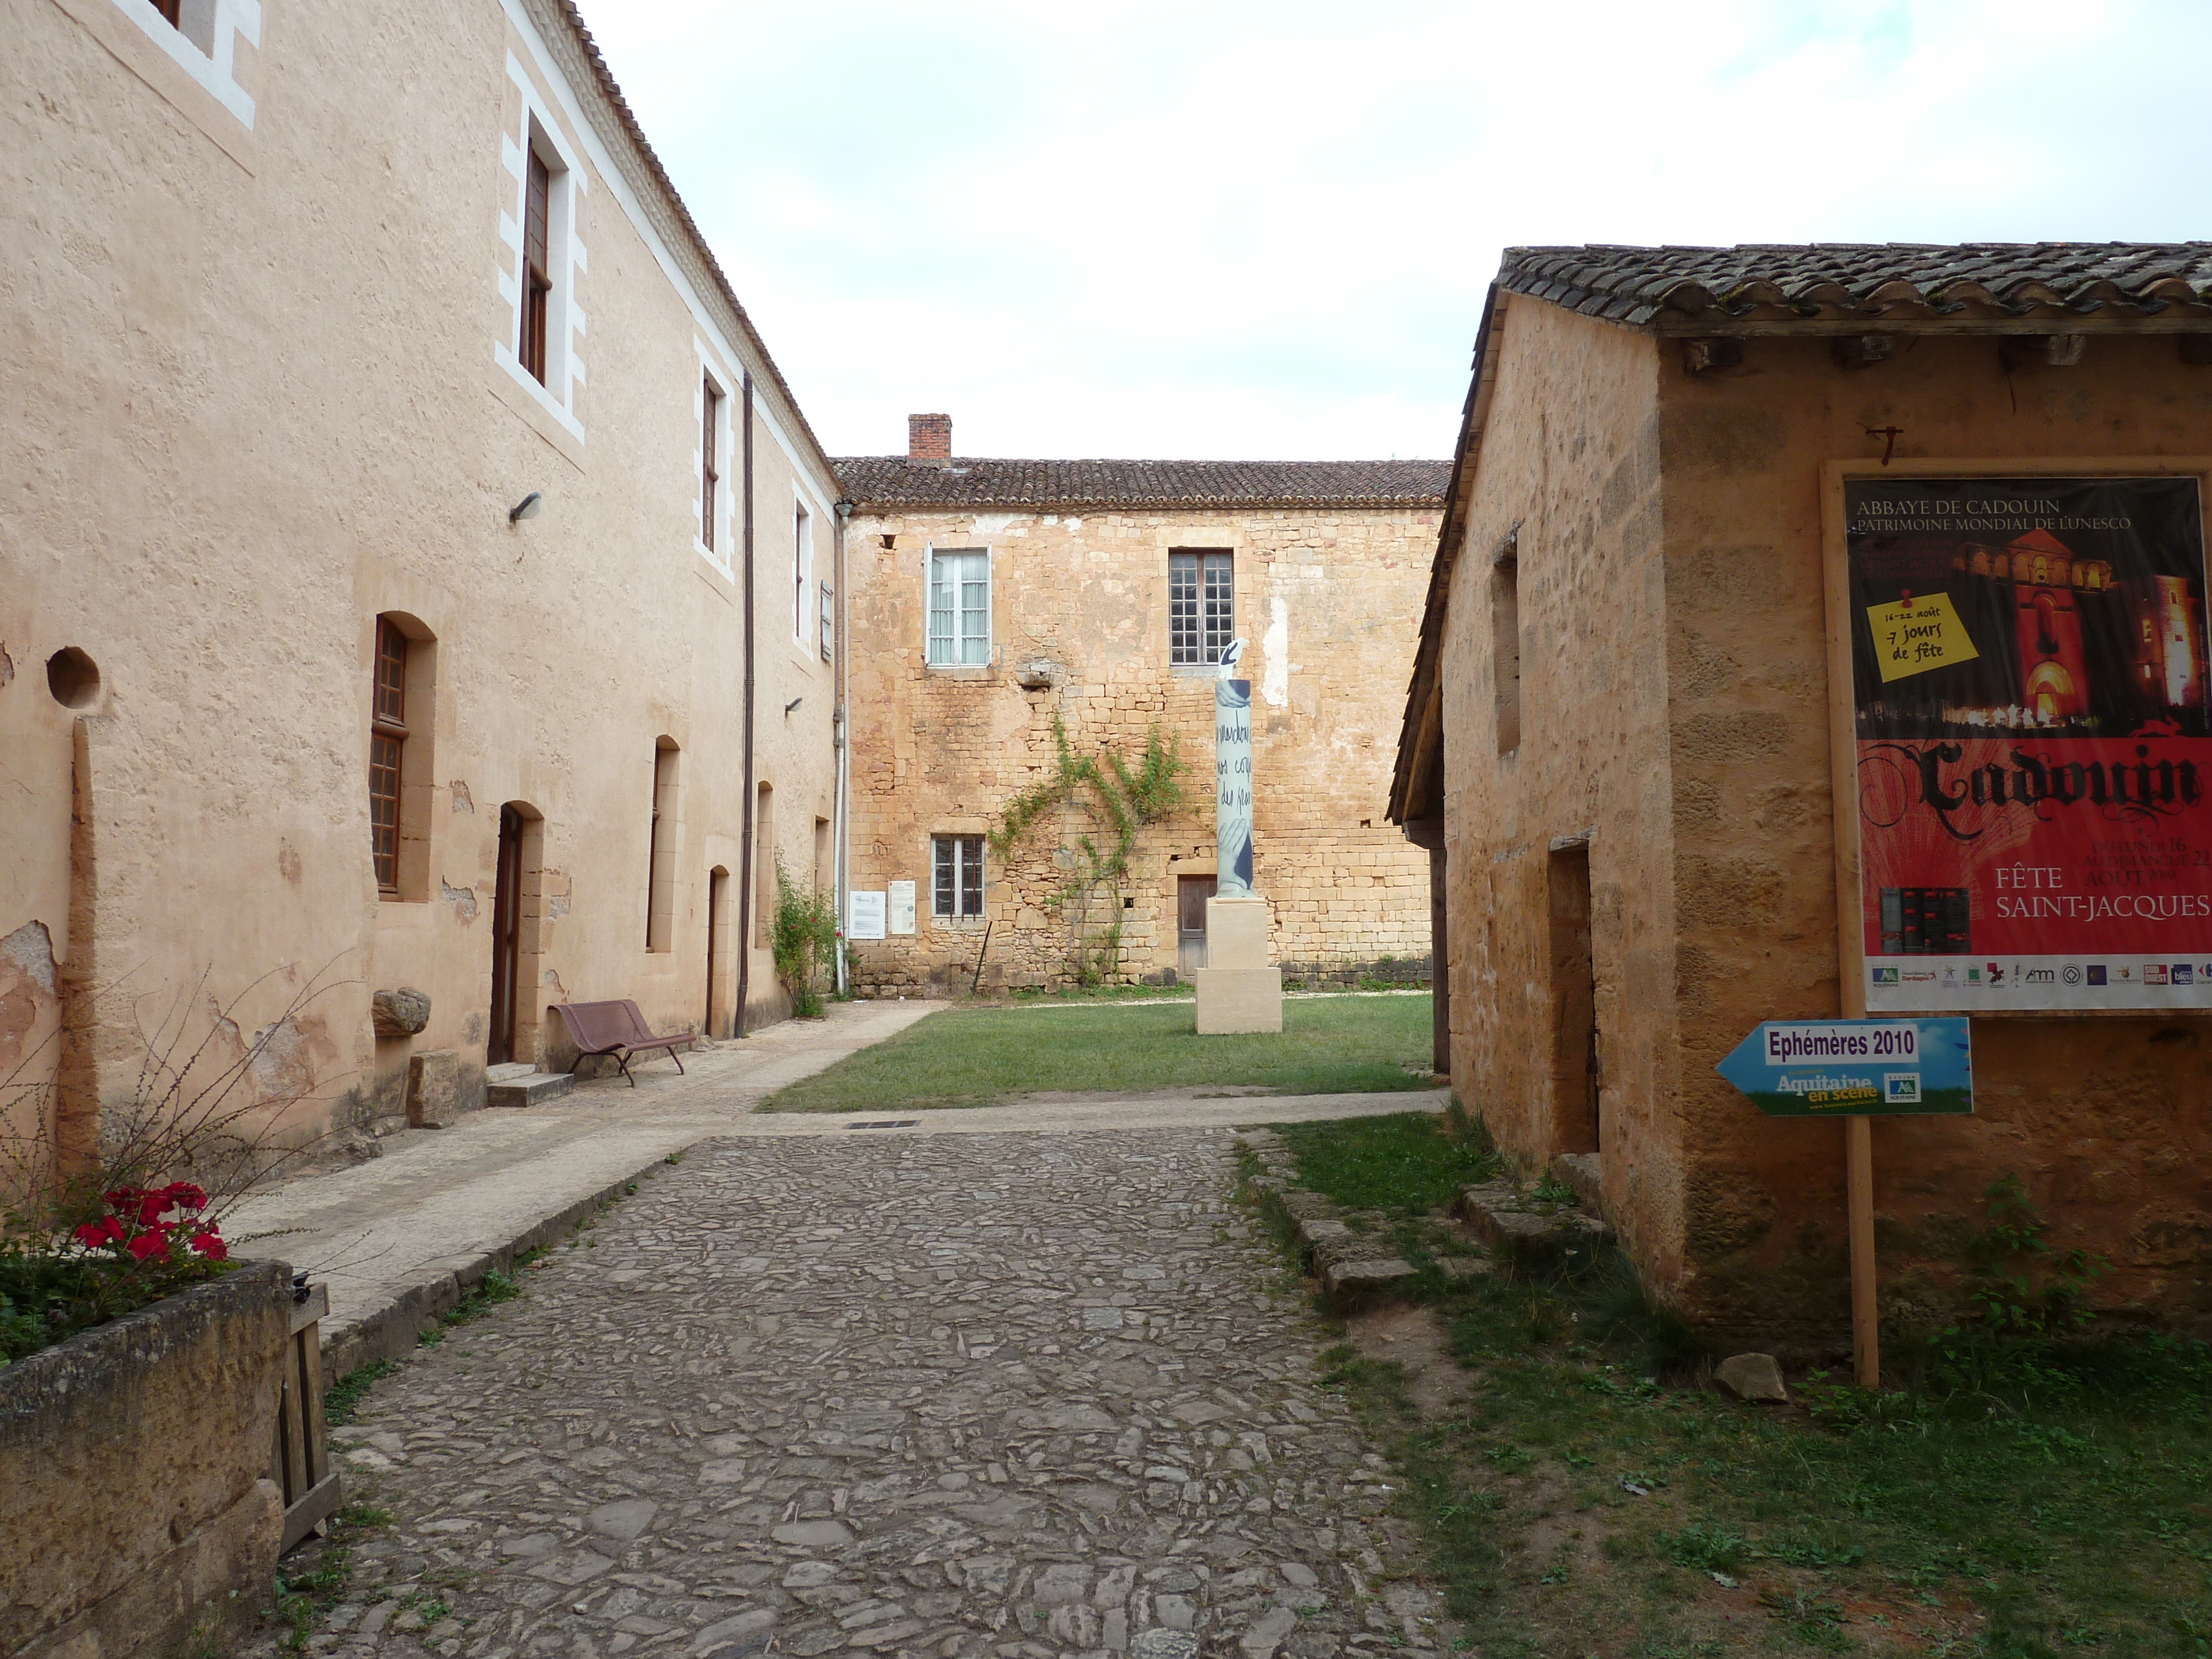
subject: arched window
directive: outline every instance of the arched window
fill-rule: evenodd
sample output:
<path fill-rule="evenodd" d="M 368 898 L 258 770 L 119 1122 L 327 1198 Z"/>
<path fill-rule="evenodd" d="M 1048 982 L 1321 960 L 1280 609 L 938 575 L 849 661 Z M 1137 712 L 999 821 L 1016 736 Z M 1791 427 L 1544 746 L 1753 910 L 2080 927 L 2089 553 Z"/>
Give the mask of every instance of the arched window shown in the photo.
<path fill-rule="evenodd" d="M 427 900 L 436 676 L 436 638 L 416 618 L 392 611 L 376 619 L 373 654 L 369 738 L 368 800 L 372 860 L 380 896 L 389 901 Z"/>
<path fill-rule="evenodd" d="M 665 736 L 656 739 L 653 780 L 651 824 L 649 839 L 647 949 L 650 951 L 667 951 L 672 948 L 677 858 L 679 851 L 678 747 L 672 739 Z"/>

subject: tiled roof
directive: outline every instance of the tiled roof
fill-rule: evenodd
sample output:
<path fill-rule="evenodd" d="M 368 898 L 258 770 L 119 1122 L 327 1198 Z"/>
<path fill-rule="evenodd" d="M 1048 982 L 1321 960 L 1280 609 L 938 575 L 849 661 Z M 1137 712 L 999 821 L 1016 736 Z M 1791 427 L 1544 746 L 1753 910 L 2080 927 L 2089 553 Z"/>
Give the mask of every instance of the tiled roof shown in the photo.
<path fill-rule="evenodd" d="M 1628 247 L 1606 246 L 1511 248 L 1504 251 L 1498 285 L 1595 317 L 1634 325 L 1705 320 L 1841 319 L 1892 322 L 1962 316 L 1995 319 L 2138 318 L 2165 313 L 2212 317 L 2212 243 L 1916 244 Z"/>
<path fill-rule="evenodd" d="M 1448 460 L 1277 462 L 1085 459 L 1062 460 L 956 458 L 947 465 L 911 464 L 904 456 L 836 458 L 832 462 L 846 495 L 859 506 L 1051 508 L 1135 507 L 1432 507 L 1441 504 L 1452 470 Z"/>

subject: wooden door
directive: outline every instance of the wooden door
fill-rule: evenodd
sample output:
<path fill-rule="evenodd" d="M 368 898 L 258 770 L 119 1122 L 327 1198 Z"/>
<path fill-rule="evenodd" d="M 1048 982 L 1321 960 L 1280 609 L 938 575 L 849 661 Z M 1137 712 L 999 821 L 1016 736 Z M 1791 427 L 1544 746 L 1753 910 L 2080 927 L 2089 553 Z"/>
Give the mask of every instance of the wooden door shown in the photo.
<path fill-rule="evenodd" d="M 1186 975 L 1206 965 L 1206 902 L 1216 892 L 1217 878 L 1212 876 L 1184 876 L 1178 878 L 1178 973 Z"/>
<path fill-rule="evenodd" d="M 486 1060 L 487 1066 L 514 1060 L 519 972 L 523 820 L 514 805 L 501 807 L 492 918 L 493 951 L 492 1001 Z"/>

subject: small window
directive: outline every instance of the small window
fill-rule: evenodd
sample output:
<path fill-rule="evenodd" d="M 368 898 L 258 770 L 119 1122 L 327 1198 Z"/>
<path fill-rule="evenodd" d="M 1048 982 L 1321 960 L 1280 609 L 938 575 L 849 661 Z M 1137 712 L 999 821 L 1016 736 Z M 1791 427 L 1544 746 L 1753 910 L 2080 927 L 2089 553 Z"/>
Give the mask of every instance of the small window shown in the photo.
<path fill-rule="evenodd" d="M 822 660 L 826 663 L 832 661 L 834 641 L 834 594 L 830 584 L 824 583 L 820 587 L 820 651 Z"/>
<path fill-rule="evenodd" d="M 933 836 L 933 915 L 942 919 L 977 918 L 982 917 L 984 886 L 983 857 L 984 838 L 979 835 Z"/>
<path fill-rule="evenodd" d="M 1176 551 L 1170 554 L 1170 665 L 1215 665 L 1234 638 L 1233 569 L 1232 554 L 1225 551 Z"/>
<path fill-rule="evenodd" d="M 987 550 L 959 550 L 932 552 L 930 565 L 927 662 L 932 665 L 985 665 L 991 659 L 989 556 Z"/>
<path fill-rule="evenodd" d="M 711 377 L 702 377 L 701 542 L 710 552 L 714 550 L 717 504 L 719 417 L 721 398 Z"/>
<path fill-rule="evenodd" d="M 1492 659 L 1498 753 L 1502 757 L 1517 751 L 1522 734 L 1522 653 L 1517 597 L 1517 538 L 1509 538 L 1496 559 L 1492 586 Z"/>
<path fill-rule="evenodd" d="M 405 698 L 409 641 L 392 621 L 380 617 L 377 625 L 374 668 L 369 785 L 373 858 L 380 894 L 396 898 L 399 893 L 400 822 L 404 747 L 407 738 Z"/>
<path fill-rule="evenodd" d="M 542 385 L 548 384 L 548 327 L 552 288 L 549 248 L 553 172 L 533 143 L 527 151 L 523 248 L 523 296 L 518 358 L 525 369 Z"/>
<path fill-rule="evenodd" d="M 794 560 L 793 564 L 794 636 L 803 646 L 807 641 L 811 582 L 811 518 L 803 504 L 794 507 Z"/>

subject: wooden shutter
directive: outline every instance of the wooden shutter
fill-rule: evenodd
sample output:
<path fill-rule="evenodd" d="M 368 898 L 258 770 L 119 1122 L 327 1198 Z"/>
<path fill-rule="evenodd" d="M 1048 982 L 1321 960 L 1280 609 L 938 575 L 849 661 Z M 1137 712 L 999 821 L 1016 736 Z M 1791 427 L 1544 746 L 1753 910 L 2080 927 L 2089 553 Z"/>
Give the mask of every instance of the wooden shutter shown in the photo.
<path fill-rule="evenodd" d="M 518 356 L 526 370 L 544 385 L 547 375 L 547 328 L 551 283 L 548 250 L 551 171 L 532 147 L 527 153 L 523 256 L 524 264 L 523 319 Z"/>

